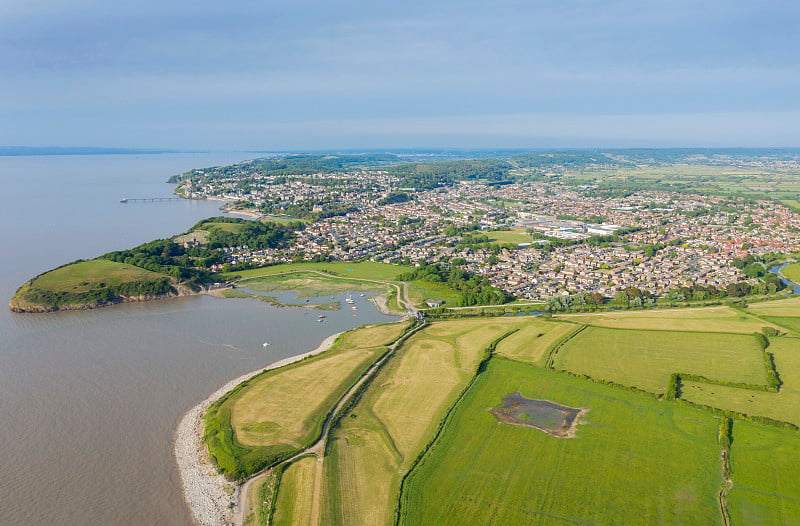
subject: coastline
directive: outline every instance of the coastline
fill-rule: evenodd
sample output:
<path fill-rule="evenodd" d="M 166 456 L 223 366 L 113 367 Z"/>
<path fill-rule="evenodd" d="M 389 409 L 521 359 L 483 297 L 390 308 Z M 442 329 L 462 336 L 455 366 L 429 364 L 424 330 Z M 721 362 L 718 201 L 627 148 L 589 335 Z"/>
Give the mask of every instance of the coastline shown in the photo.
<path fill-rule="evenodd" d="M 213 526 L 229 524 L 238 499 L 240 488 L 218 473 L 212 462 L 208 458 L 207 451 L 203 443 L 203 418 L 209 406 L 242 382 L 264 371 L 275 369 L 323 352 L 330 348 L 344 331 L 329 336 L 322 341 L 317 348 L 309 352 L 283 359 L 227 382 L 208 397 L 185 413 L 176 428 L 173 441 L 174 453 L 180 476 L 184 499 L 196 524 L 203 526 Z"/>

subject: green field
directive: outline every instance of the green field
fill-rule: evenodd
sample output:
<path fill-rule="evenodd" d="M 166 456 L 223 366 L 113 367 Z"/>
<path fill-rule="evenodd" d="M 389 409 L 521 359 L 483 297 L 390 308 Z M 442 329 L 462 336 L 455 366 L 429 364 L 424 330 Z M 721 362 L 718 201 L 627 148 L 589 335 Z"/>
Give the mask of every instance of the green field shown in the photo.
<path fill-rule="evenodd" d="M 783 384 L 779 392 L 764 392 L 717 385 L 711 385 L 687 381 L 683 384 L 681 397 L 693 402 L 752 415 L 764 416 L 793 423 L 800 426 L 800 338 L 782 337 L 770 338 L 770 345 L 766 350 L 774 355 L 775 365 Z"/>
<path fill-rule="evenodd" d="M 228 280 L 238 277 L 244 278 L 261 276 L 303 270 L 314 270 L 342 277 L 382 280 L 394 280 L 396 276 L 413 269 L 411 267 L 375 262 L 341 262 L 307 263 L 290 263 L 228 273 L 221 274 L 222 278 Z"/>
<path fill-rule="evenodd" d="M 174 292 L 170 276 L 146 270 L 130 265 L 102 259 L 96 259 L 69 264 L 45 273 L 24 284 L 17 291 L 9 304 L 12 310 L 23 310 L 55 309 L 71 305 L 92 305 L 118 301 L 120 297 L 153 296 Z"/>
<path fill-rule="evenodd" d="M 688 373 L 705 376 L 716 380 L 765 385 L 767 380 L 762 353 L 753 336 L 740 334 L 614 329 L 599 327 L 587 327 L 561 347 L 554 357 L 553 367 L 657 393 L 664 392 L 673 373 Z"/>
<path fill-rule="evenodd" d="M 729 509 L 733 523 L 741 525 L 787 525 L 800 523 L 800 464 L 797 459 L 800 454 L 800 446 L 797 433 L 773 429 L 768 427 L 736 422 L 733 427 L 733 438 L 731 460 L 732 478 L 734 485 L 728 496 Z"/>
<path fill-rule="evenodd" d="M 419 308 L 428 308 L 424 301 L 430 299 L 436 299 L 445 301 L 444 306 L 453 306 L 458 304 L 459 297 L 459 293 L 447 285 L 421 281 L 412 281 L 408 288 L 409 300 Z"/>
<path fill-rule="evenodd" d="M 387 293 L 387 285 L 375 282 L 352 280 L 344 278 L 327 278 L 318 274 L 298 272 L 298 273 L 283 274 L 242 280 L 237 284 L 259 292 L 266 293 L 291 291 L 296 293 L 299 299 L 319 297 L 325 295 L 331 295 L 357 291 Z"/>
<path fill-rule="evenodd" d="M 594 326 L 627 329 L 643 329 L 681 331 L 752 333 L 760 331 L 762 327 L 771 324 L 730 307 L 711 307 L 709 308 L 680 309 L 613 312 L 589 314 L 570 314 L 557 316 L 557 318 Z"/>
<path fill-rule="evenodd" d="M 241 232 L 242 228 L 242 223 L 213 222 L 212 222 L 202 224 L 202 230 L 208 231 L 212 229 L 219 229 L 228 232 L 233 233 L 237 233 Z"/>
<path fill-rule="evenodd" d="M 441 434 L 409 476 L 402 495 L 401 524 L 479 525 L 590 524 L 720 524 L 720 513 L 715 496 L 721 485 L 719 448 L 717 444 L 718 420 L 705 413 L 595 384 L 504 359 L 493 359 L 452 413 Z M 501 424 L 486 409 L 500 404 L 503 395 L 519 390 L 524 396 L 590 409 L 579 426 L 576 439 L 559 439 L 531 428 Z"/>
<path fill-rule="evenodd" d="M 512 244 L 529 243 L 533 241 L 531 237 L 524 228 L 513 228 L 508 230 L 489 231 L 485 233 L 489 237 L 489 241 L 493 243 L 514 243 Z"/>
<path fill-rule="evenodd" d="M 546 361 L 548 352 L 551 347 L 570 333 L 581 327 L 575 324 L 546 321 L 539 318 L 528 318 L 519 331 L 502 340 L 498 345 L 495 351 L 497 355 L 516 360 L 544 366 Z"/>
<path fill-rule="evenodd" d="M 33 280 L 32 285 L 38 289 L 55 292 L 67 292 L 82 293 L 103 286 L 115 286 L 123 283 L 152 281 L 164 278 L 165 275 L 143 269 L 126 264 L 100 259 L 96 259 L 72 264 L 53 270 L 42 275 Z"/>
<path fill-rule="evenodd" d="M 783 274 L 785 278 L 792 282 L 800 284 L 800 263 L 792 263 L 781 269 L 781 273 Z"/>

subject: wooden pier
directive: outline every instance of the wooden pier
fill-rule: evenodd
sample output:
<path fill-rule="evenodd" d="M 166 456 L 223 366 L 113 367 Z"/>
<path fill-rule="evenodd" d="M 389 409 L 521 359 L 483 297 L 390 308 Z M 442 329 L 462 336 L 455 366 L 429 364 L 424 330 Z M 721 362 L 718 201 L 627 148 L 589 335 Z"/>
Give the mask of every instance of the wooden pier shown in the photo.
<path fill-rule="evenodd" d="M 152 198 L 124 198 L 120 200 L 120 203 L 145 202 L 151 202 L 172 201 L 183 200 L 186 198 L 180 197 L 156 197 Z"/>

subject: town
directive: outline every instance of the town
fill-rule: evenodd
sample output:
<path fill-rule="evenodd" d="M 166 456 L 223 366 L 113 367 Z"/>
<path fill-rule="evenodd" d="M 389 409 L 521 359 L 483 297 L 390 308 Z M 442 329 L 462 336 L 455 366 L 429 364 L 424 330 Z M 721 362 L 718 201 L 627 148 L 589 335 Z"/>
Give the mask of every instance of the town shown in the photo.
<path fill-rule="evenodd" d="M 762 294 L 775 292 L 776 284 L 758 280 L 763 273 L 734 262 L 775 253 L 792 253 L 800 244 L 800 214 L 777 201 L 641 188 L 617 193 L 601 191 L 598 184 L 565 184 L 561 180 L 501 181 L 460 181 L 421 190 L 404 187 L 401 177 L 381 169 L 295 175 L 272 175 L 248 169 L 247 163 L 223 170 L 194 170 L 181 177 L 176 193 L 189 198 L 223 200 L 228 211 L 266 220 L 302 220 L 306 222 L 289 248 L 253 250 L 246 246 L 225 249 L 224 261 L 211 268 L 216 271 L 296 261 L 377 261 L 415 265 L 445 263 L 487 277 L 493 285 L 520 299 L 539 300 L 552 296 L 585 293 L 608 298 L 633 287 L 654 296 L 664 296 L 683 287 L 699 286 L 731 292 L 737 284 L 746 284 L 748 290 Z"/>

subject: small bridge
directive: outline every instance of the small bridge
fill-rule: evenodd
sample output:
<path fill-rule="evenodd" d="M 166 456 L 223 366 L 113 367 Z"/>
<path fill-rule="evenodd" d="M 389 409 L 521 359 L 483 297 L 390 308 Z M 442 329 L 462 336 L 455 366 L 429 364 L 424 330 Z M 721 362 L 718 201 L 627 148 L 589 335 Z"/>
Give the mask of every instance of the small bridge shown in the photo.
<path fill-rule="evenodd" d="M 153 198 L 124 198 L 120 200 L 120 203 L 147 202 L 151 202 L 172 201 L 183 200 L 186 198 L 180 197 L 155 197 Z"/>

